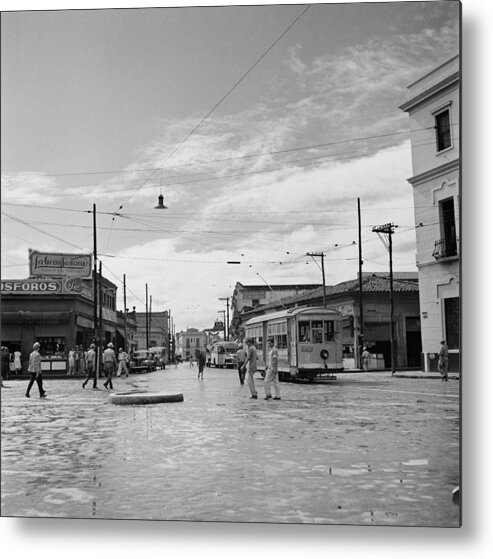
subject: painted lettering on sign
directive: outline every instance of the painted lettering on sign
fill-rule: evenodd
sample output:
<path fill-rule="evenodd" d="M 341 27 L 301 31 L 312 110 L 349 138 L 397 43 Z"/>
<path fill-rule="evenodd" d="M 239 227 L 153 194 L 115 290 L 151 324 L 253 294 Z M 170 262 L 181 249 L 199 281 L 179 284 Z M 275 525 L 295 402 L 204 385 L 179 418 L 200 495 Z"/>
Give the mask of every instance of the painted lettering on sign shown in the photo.
<path fill-rule="evenodd" d="M 61 283 L 55 280 L 50 281 L 34 280 L 11 280 L 13 281 L 1 280 L 1 293 L 57 293 L 61 291 Z"/>
<path fill-rule="evenodd" d="M 30 251 L 29 257 L 30 261 L 30 276 L 37 276 L 68 277 L 91 278 L 91 270 L 92 256 L 85 254 L 60 254 L 42 253 L 35 251 Z"/>

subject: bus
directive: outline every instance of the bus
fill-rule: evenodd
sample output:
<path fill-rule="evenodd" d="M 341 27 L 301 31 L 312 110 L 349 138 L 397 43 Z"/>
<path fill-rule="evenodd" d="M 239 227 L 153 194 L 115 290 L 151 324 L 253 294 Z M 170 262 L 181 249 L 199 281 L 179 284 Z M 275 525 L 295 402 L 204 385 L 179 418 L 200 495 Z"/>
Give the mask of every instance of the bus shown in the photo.
<path fill-rule="evenodd" d="M 316 377 L 323 377 L 332 380 L 336 379 L 336 373 L 343 370 L 342 317 L 341 313 L 336 310 L 322 307 L 296 307 L 281 311 L 255 317 L 248 320 L 245 324 L 245 332 L 246 338 L 253 338 L 257 352 L 257 368 L 264 376 L 267 356 L 267 340 L 272 337 L 278 350 L 278 363 L 279 379 L 283 381 L 301 379 L 313 382 Z"/>
<path fill-rule="evenodd" d="M 234 342 L 222 341 L 214 343 L 210 349 L 210 351 L 207 355 L 207 367 L 233 368 L 236 367 L 236 353 L 240 346 Z"/>

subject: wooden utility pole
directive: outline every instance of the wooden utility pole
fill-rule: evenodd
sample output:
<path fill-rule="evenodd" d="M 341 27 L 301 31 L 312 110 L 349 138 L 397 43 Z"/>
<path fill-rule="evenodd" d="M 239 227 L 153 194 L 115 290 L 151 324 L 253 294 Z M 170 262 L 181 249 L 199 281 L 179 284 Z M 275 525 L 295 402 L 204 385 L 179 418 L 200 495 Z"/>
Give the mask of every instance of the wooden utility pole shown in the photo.
<path fill-rule="evenodd" d="M 358 353 L 357 358 L 357 363 L 359 368 L 361 368 L 361 355 L 363 347 L 364 339 L 364 327 L 363 304 L 363 285 L 362 268 L 363 264 L 362 253 L 361 226 L 361 217 L 360 198 L 358 198 L 358 233 L 359 255 L 359 334 L 357 340 Z"/>
<path fill-rule="evenodd" d="M 225 297 L 227 298 L 219 298 L 219 300 L 224 301 L 226 301 L 226 319 L 227 333 L 227 337 L 225 337 L 225 340 L 229 341 L 229 297 Z"/>
<path fill-rule="evenodd" d="M 98 363 L 98 367 L 96 375 L 98 376 L 102 365 L 103 342 L 102 337 L 103 326 L 102 307 L 102 263 L 100 260 L 99 263 L 98 298 L 99 310 L 98 333 L 99 345 L 100 348 L 98 353 L 99 355 Z"/>
<path fill-rule="evenodd" d="M 391 361 L 392 377 L 395 373 L 396 368 L 395 361 L 395 343 L 394 320 L 394 307 L 393 284 L 393 274 L 392 251 L 392 235 L 396 226 L 392 223 L 387 223 L 387 224 L 372 228 L 374 232 L 388 235 L 388 243 L 387 247 L 389 252 L 390 285 L 390 326 L 391 348 Z"/>
<path fill-rule="evenodd" d="M 124 299 L 124 351 L 127 352 L 127 312 L 126 291 L 126 276 L 124 273 L 123 277 Z"/>
<path fill-rule="evenodd" d="M 323 284 L 323 303 L 324 309 L 326 306 L 326 288 L 325 281 L 324 260 L 324 256 L 325 256 L 323 252 L 319 252 L 321 253 L 308 253 L 305 255 L 312 257 L 312 258 L 316 257 L 320 257 L 321 259 L 321 265 Z"/>
<path fill-rule="evenodd" d="M 148 311 L 148 286 L 146 282 L 146 304 L 145 317 L 146 337 L 146 349 L 148 349 L 149 345 L 149 330 Z"/>

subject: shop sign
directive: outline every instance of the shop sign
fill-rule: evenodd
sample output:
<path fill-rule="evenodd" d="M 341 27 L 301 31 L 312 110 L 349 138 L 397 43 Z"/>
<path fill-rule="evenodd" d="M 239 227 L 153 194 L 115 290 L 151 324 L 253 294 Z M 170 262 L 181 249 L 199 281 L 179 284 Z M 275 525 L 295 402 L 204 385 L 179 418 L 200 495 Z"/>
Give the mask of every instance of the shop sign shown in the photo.
<path fill-rule="evenodd" d="M 62 289 L 62 283 L 58 280 L 44 280 L 29 279 L 25 280 L 1 280 L 1 293 L 4 294 L 12 293 L 25 294 L 43 294 L 47 293 L 49 294 L 60 293 Z"/>
<path fill-rule="evenodd" d="M 30 277 L 48 276 L 51 277 L 65 277 L 90 278 L 92 274 L 92 256 L 87 254 L 53 253 L 42 253 L 34 250 L 30 250 L 29 257 Z"/>
<path fill-rule="evenodd" d="M 64 279 L 34 279 L 12 280 L 1 280 L 1 291 L 2 295 L 11 294 L 40 295 L 47 294 L 61 294 L 78 295 L 93 300 L 93 294 L 91 289 L 91 285 L 78 278 L 68 278 Z"/>

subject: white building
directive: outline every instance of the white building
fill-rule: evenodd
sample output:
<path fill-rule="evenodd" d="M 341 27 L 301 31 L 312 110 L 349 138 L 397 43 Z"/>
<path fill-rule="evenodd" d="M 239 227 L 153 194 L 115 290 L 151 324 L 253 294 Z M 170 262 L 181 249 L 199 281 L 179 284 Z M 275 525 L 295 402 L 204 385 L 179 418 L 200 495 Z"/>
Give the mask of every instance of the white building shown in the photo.
<path fill-rule="evenodd" d="M 420 308 L 423 356 L 422 367 L 424 371 L 437 371 L 437 354 L 442 339 L 446 339 L 449 349 L 449 371 L 459 371 L 460 359 L 460 130 L 460 59 L 458 54 L 409 86 L 410 97 L 400 108 L 409 114 L 410 120 L 413 176 L 408 179 L 413 188 L 414 198 L 417 250 L 417 265 L 419 273 Z"/>

